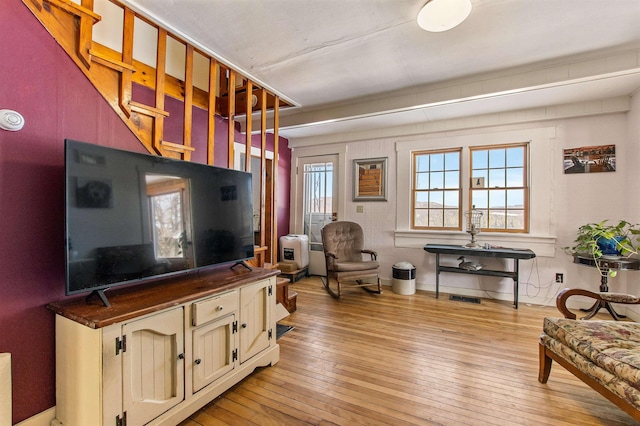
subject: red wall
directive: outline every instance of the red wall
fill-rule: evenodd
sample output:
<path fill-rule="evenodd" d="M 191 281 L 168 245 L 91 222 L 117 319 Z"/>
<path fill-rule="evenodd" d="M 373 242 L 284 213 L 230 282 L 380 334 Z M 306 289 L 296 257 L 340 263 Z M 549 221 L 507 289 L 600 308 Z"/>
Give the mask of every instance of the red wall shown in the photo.
<path fill-rule="evenodd" d="M 13 404 L 13 424 L 55 406 L 54 315 L 46 309 L 47 303 L 64 298 L 64 201 L 63 140 L 67 138 L 136 151 L 147 152 L 72 61 L 20 0 L 3 0 L 0 15 L 0 109 L 15 109 L 25 117 L 25 127 L 19 132 L 0 131 L 0 289 L 0 352 L 10 352 L 12 356 Z M 282 234 L 288 230 L 290 152 L 284 140 L 280 143 L 281 152 L 279 166 L 281 191 L 278 222 Z M 226 152 L 216 150 L 217 164 L 226 158 Z M 196 125 L 194 136 L 207 132 Z M 200 149 L 193 160 L 204 162 Z"/>

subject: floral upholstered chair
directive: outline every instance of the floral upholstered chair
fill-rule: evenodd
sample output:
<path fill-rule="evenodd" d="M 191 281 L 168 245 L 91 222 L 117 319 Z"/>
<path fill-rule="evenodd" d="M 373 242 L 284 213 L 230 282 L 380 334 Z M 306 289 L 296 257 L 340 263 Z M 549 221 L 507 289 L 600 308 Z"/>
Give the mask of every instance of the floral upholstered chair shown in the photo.
<path fill-rule="evenodd" d="M 596 303 L 609 303 L 640 304 L 640 299 L 632 295 L 616 293 L 597 293 L 581 289 L 565 289 L 558 295 L 556 305 L 566 318 L 545 318 L 539 346 L 539 381 L 544 384 L 549 378 L 552 362 L 555 361 L 588 385 L 625 411 L 636 420 L 640 422 L 640 324 L 628 321 L 599 320 L 595 321 L 577 320 L 575 315 L 566 306 L 567 299 L 572 296 L 584 296 L 594 299 Z"/>

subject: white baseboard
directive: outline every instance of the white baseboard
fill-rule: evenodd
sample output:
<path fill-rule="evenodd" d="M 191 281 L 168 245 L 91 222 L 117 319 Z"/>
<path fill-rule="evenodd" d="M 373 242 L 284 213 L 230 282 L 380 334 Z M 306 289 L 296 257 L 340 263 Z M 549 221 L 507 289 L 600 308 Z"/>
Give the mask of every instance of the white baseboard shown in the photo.
<path fill-rule="evenodd" d="M 15 425 L 16 426 L 51 426 L 52 422 L 55 418 L 55 407 L 51 408 L 33 416 Z"/>

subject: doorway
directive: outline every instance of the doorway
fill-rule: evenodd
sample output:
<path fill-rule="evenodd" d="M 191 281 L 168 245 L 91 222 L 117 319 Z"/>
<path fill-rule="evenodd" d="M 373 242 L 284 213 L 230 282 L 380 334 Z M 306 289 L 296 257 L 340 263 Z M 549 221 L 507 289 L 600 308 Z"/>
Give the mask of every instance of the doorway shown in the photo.
<path fill-rule="evenodd" d="M 321 230 L 327 223 L 337 220 L 338 204 L 338 183 L 337 174 L 338 154 L 299 158 L 297 166 L 296 198 L 298 216 L 295 221 L 298 225 L 293 228 L 308 236 L 310 249 L 309 258 L 309 274 L 314 275 L 326 275 L 325 263 L 321 237 Z"/>

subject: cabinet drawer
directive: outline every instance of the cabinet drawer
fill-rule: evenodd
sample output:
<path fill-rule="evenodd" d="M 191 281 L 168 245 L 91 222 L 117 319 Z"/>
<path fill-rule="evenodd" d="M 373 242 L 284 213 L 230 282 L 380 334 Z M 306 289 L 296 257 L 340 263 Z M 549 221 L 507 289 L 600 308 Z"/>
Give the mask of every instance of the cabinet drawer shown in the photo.
<path fill-rule="evenodd" d="M 197 302 L 192 304 L 192 325 L 197 326 L 227 315 L 237 310 L 238 306 L 238 291 L 232 291 L 227 293 Z"/>

